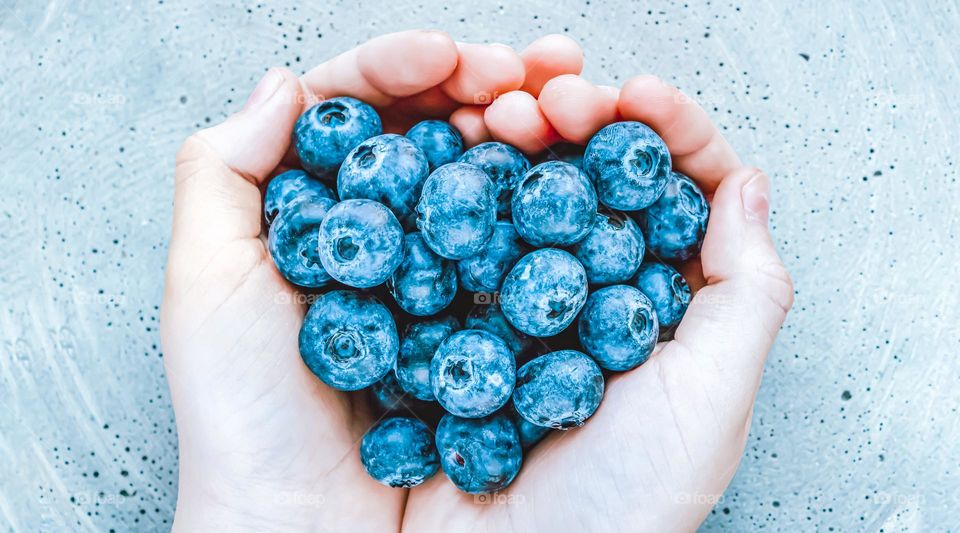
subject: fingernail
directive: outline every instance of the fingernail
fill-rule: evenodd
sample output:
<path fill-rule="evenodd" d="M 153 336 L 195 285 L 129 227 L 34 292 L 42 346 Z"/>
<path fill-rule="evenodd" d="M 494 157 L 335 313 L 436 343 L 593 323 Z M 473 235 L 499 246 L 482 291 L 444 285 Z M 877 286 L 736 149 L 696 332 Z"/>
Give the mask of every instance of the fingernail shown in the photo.
<path fill-rule="evenodd" d="M 768 221 L 769 211 L 770 182 L 768 176 L 764 173 L 759 173 L 749 180 L 742 188 L 742 202 L 744 209 L 746 218 L 751 221 L 760 222 L 766 225 Z"/>
<path fill-rule="evenodd" d="M 243 110 L 253 109 L 263 104 L 273 96 L 280 87 L 284 81 L 283 75 L 276 69 L 270 69 L 260 80 L 255 88 L 251 93 L 244 105 Z"/>

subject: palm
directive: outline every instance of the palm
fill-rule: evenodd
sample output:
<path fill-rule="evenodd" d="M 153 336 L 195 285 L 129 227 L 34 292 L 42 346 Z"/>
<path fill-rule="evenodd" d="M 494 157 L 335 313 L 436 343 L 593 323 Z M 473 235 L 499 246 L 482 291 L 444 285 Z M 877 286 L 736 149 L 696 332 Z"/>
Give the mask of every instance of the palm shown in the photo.
<path fill-rule="evenodd" d="M 298 84 L 286 82 L 260 112 L 264 120 L 253 125 L 226 123 L 186 142 L 178 160 L 176 207 L 164 300 L 162 337 L 181 445 L 181 479 L 177 523 L 210 526 L 234 518 L 239 510 L 245 526 L 375 531 L 396 529 L 401 520 L 413 530 L 569 530 L 571 509 L 579 509 L 577 527 L 584 530 L 694 529 L 732 476 L 744 441 L 762 361 L 789 305 L 789 281 L 777 259 L 759 254 L 727 212 L 748 175 L 699 107 L 682 105 L 674 90 L 639 77 L 620 90 L 594 86 L 575 76 L 581 66 L 580 50 L 567 40 L 549 38 L 535 43 L 520 57 L 498 46 L 457 45 L 437 33 L 408 32 L 378 38 L 307 73 Z M 720 209 L 710 222 L 701 265 L 688 265 L 686 273 L 701 290 L 676 334 L 641 368 L 609 379 L 603 405 L 584 428 L 551 435 L 526 456 L 522 473 L 510 488 L 487 502 L 459 492 L 441 474 L 409 493 L 377 484 L 363 472 L 356 446 L 373 421 L 363 395 L 337 392 L 320 383 L 300 360 L 297 340 L 306 305 L 276 271 L 261 241 L 259 188 L 288 151 L 291 125 L 302 110 L 300 86 L 308 90 L 307 106 L 319 95 L 350 94 L 378 105 L 387 131 L 400 131 L 419 119 L 449 116 L 470 145 L 494 137 L 532 152 L 562 137 L 580 143 L 602 125 L 622 118 L 645 121 L 663 134 L 678 167 L 697 179 Z M 744 272 L 763 274 L 763 290 L 744 293 Z M 501 95 L 488 107 L 472 105 L 478 96 Z M 228 201 L 210 206 L 203 201 L 227 195 Z M 756 256 L 766 262 L 756 265 L 743 259 Z M 227 516 L 208 512 L 211 502 Z"/>

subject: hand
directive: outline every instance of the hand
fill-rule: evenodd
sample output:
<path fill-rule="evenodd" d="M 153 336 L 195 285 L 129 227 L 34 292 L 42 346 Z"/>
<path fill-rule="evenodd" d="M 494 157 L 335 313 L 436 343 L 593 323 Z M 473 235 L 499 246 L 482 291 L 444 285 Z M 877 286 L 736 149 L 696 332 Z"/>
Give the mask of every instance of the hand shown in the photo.
<path fill-rule="evenodd" d="M 241 111 L 221 124 L 189 137 L 177 156 L 175 203 L 161 319 L 164 358 L 178 429 L 180 457 L 179 496 L 174 526 L 184 530 L 232 529 L 277 530 L 384 531 L 399 529 L 408 491 L 387 488 L 368 478 L 359 461 L 357 444 L 372 421 L 362 394 L 347 394 L 329 389 L 313 376 L 300 359 L 297 340 L 306 305 L 276 271 L 261 239 L 261 188 L 290 154 L 290 135 L 298 115 L 320 98 L 348 94 L 372 103 L 381 111 L 386 131 L 402 132 L 416 120 L 449 116 L 471 145 L 490 138 L 483 106 L 497 95 L 523 88 L 536 94 L 545 81 L 558 75 L 580 73 L 582 54 L 571 40 L 555 36 L 538 40 L 520 55 L 502 45 L 458 44 L 442 33 L 414 31 L 378 37 L 317 67 L 299 79 L 286 69 L 273 69 L 264 76 Z M 547 140 L 551 132 L 536 132 Z"/>
<path fill-rule="evenodd" d="M 460 493 L 441 475 L 410 491 L 403 523 L 413 531 L 695 531 L 723 492 L 737 468 L 748 434 L 754 401 L 765 359 L 794 299 L 791 281 L 775 250 L 767 227 L 770 189 L 770 179 L 758 169 L 745 167 L 703 110 L 690 99 L 652 76 L 631 78 L 621 90 L 594 86 L 577 76 L 567 75 L 547 81 L 537 99 L 522 93 L 505 93 L 485 111 L 485 120 L 494 138 L 523 147 L 535 147 L 538 133 L 550 129 L 563 138 L 583 143 L 604 124 L 624 119 L 645 122 L 663 137 L 673 156 L 674 167 L 694 179 L 711 199 L 711 213 L 701 257 L 683 266 L 684 274 L 697 292 L 672 341 L 659 344 L 653 356 L 641 368 L 609 378 L 602 405 L 585 426 L 574 431 L 553 433 L 525 457 L 521 473 L 510 487 L 487 504 L 478 504 L 473 496 Z"/>

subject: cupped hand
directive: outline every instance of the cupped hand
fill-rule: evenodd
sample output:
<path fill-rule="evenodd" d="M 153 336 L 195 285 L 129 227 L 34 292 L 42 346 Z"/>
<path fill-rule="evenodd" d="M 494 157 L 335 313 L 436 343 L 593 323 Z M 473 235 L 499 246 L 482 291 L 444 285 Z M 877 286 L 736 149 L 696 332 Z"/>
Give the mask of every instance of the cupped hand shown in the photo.
<path fill-rule="evenodd" d="M 179 494 L 174 526 L 181 530 L 204 530 L 219 527 L 265 530 L 384 531 L 399 529 L 408 492 L 382 486 L 365 474 L 356 447 L 372 421 L 362 394 L 346 394 L 328 388 L 313 376 L 298 356 L 298 335 L 307 303 L 276 271 L 261 239 L 261 187 L 284 165 L 297 161 L 290 150 L 291 131 L 298 116 L 318 99 L 340 95 L 356 96 L 378 107 L 387 131 L 401 132 L 420 119 L 449 117 L 471 145 L 490 138 L 483 117 L 484 107 L 498 95 L 525 87 L 532 91 L 554 76 L 580 72 L 582 54 L 571 40 L 552 36 L 536 42 L 520 55 L 506 46 L 456 43 L 441 32 L 412 31 L 378 37 L 319 66 L 299 78 L 286 69 L 271 69 L 261 80 L 241 111 L 222 123 L 187 138 L 177 156 L 174 210 L 161 319 L 161 334 L 165 365 L 177 422 L 180 458 Z"/>
<path fill-rule="evenodd" d="M 297 78 L 282 68 L 269 71 L 241 111 L 224 123 L 190 137 L 178 154 L 174 219 L 161 324 L 162 339 L 180 441 L 180 490 L 175 526 L 326 530 L 497 531 L 666 531 L 695 529 L 726 487 L 740 459 L 765 358 L 792 302 L 792 286 L 767 230 L 770 184 L 764 173 L 743 165 L 701 107 L 652 76 L 633 78 L 621 89 L 593 85 L 578 76 L 583 59 L 576 45 L 560 35 L 541 38 L 519 55 L 500 45 L 462 45 L 437 32 L 407 32 L 379 37 Z M 345 93 L 377 105 L 387 130 L 401 132 L 418 119 L 450 117 L 470 145 L 493 137 L 533 153 L 562 139 L 583 143 L 601 126 L 617 120 L 639 120 L 653 127 L 666 141 L 677 169 L 695 179 L 711 200 L 711 216 L 701 257 L 682 269 L 697 292 L 672 342 L 662 343 L 644 366 L 610 379 L 602 406 L 584 428 L 552 434 L 527 455 L 521 476 L 500 495 L 481 499 L 458 492 L 441 474 L 411 491 L 386 488 L 365 476 L 356 447 L 372 420 L 361 395 L 332 391 L 309 373 L 298 355 L 297 336 L 306 306 L 274 268 L 260 238 L 260 187 L 290 158 L 290 132 L 298 114 L 318 99 Z"/>

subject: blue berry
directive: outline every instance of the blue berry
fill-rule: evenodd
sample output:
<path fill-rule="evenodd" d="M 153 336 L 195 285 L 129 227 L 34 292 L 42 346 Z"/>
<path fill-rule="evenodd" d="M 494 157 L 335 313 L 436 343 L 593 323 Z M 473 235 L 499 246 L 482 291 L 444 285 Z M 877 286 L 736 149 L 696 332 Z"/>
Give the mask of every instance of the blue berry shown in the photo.
<path fill-rule="evenodd" d="M 426 245 L 420 232 L 406 234 L 404 246 L 404 258 L 400 265 L 387 281 L 387 286 L 399 306 L 405 311 L 416 316 L 426 316 L 435 314 L 450 305 L 456 295 L 457 287 L 457 273 L 455 263 L 437 255 Z"/>
<path fill-rule="evenodd" d="M 671 266 L 657 262 L 649 262 L 641 265 L 634 280 L 633 284 L 651 300 L 660 328 L 665 329 L 670 328 L 678 324 L 685 313 L 691 298 L 691 289 L 681 274 Z"/>
<path fill-rule="evenodd" d="M 522 464 L 522 449 L 519 435 L 513 423 L 505 416 L 501 414 L 479 419 L 462 418 L 449 414 L 441 419 L 436 431 L 436 444 L 444 472 L 457 488 L 465 492 L 474 494 L 495 492 L 506 488 L 516 476 Z"/>
<path fill-rule="evenodd" d="M 566 429 L 581 426 L 598 408 L 604 393 L 604 380 L 600 369 L 591 357 L 575 350 L 561 350 L 544 355 L 534 359 L 521 367 L 518 372 L 517 386 L 513 398 L 515 408 L 522 417 L 535 425 L 557 429 Z"/>
<path fill-rule="evenodd" d="M 306 200 L 310 201 L 325 198 L 337 201 L 336 195 L 330 189 L 319 181 L 312 178 L 302 170 L 289 170 L 274 177 L 269 183 L 264 196 L 264 214 L 267 224 L 271 224 L 280 212 L 293 203 Z"/>
<path fill-rule="evenodd" d="M 484 248 L 492 237 L 496 220 L 496 203 L 493 185 L 485 173 L 476 166 L 463 163 L 451 163 L 440 167 L 429 176 L 424 185 L 420 201 L 416 209 L 419 215 L 417 225 L 429 247 L 445 258 L 459 260 L 476 254 Z"/>
<path fill-rule="evenodd" d="M 401 388 L 419 400 L 432 401 L 436 399 L 433 392 L 430 379 L 430 365 L 438 347 L 444 340 L 460 328 L 459 321 L 450 316 L 408 324 L 400 345 L 396 368 L 396 378 Z"/>
<path fill-rule="evenodd" d="M 491 414 L 505 404 L 513 390 L 516 374 L 516 363 L 513 354 L 500 338 L 486 331 L 469 329 L 454 333 L 441 343 L 432 360 L 430 372 L 432 390 L 439 403 L 449 412 L 461 417 L 476 418 Z"/>
<path fill-rule="evenodd" d="M 389 412 L 400 410 L 404 408 L 406 403 L 411 403 L 413 399 L 407 397 L 407 393 L 401 388 L 394 372 L 390 371 L 382 378 L 370 386 L 370 388 L 375 404 L 384 411 Z"/>
<path fill-rule="evenodd" d="M 388 309 L 375 297 L 354 291 L 335 290 L 322 295 L 312 304 L 305 317 L 299 336 L 300 353 L 305 363 L 315 375 L 328 385 L 339 390 L 358 390 L 368 386 L 379 380 L 395 365 L 399 342 L 395 322 Z"/>
<path fill-rule="evenodd" d="M 528 349 L 532 341 L 527 335 L 515 330 L 508 322 L 499 304 L 495 303 L 485 304 L 481 303 L 471 309 L 465 320 L 465 326 L 469 329 L 478 329 L 490 332 L 503 340 L 514 355 L 518 357 Z"/>
<path fill-rule="evenodd" d="M 679 262 L 690 259 L 699 253 L 705 235 L 709 214 L 709 204 L 696 184 L 689 178 L 677 172 L 673 172 L 663 193 L 659 199 L 637 217 L 644 235 L 648 249 L 653 256 L 661 260 Z"/>
<path fill-rule="evenodd" d="M 585 237 L 591 230 L 598 205 L 597 195 L 587 176 L 575 166 L 561 161 L 550 161 L 531 168 L 524 176 L 514 191 L 512 202 L 513 221 L 518 232 L 528 243 L 538 247 L 572 245 Z"/>
<path fill-rule="evenodd" d="M 366 199 L 378 201 L 391 209 L 401 223 L 407 228 L 412 228 L 415 220 L 414 208 L 419 198 L 423 184 L 429 173 L 429 167 L 425 154 L 410 140 L 397 134 L 383 134 L 366 140 L 353 149 L 347 156 L 339 170 L 337 181 L 338 192 L 341 199 Z"/>
<path fill-rule="evenodd" d="M 279 271 L 287 280 L 296 285 L 314 288 L 321 287 L 330 282 L 331 277 L 322 265 L 318 253 L 318 230 L 326 214 L 334 205 L 335 201 L 328 198 L 318 198 L 313 200 L 304 200 L 291 206 L 281 212 L 270 228 L 267 245 L 270 254 Z"/>
<path fill-rule="evenodd" d="M 497 222 L 494 231 L 493 236 L 486 248 L 477 254 L 459 261 L 457 267 L 461 284 L 467 291 L 493 293 L 498 290 L 503 279 L 519 258 L 527 251 L 527 246 L 510 222 Z"/>
<path fill-rule="evenodd" d="M 459 131 L 447 122 L 436 120 L 425 120 L 415 125 L 406 133 L 406 137 L 415 143 L 425 154 L 431 171 L 445 164 L 457 161 L 464 151 L 463 139 Z"/>
<path fill-rule="evenodd" d="M 600 129 L 589 142 L 586 148 L 583 161 L 584 169 L 596 186 L 600 201 L 612 209 L 631 211 L 640 210 L 652 204 L 664 192 L 671 167 L 671 156 L 663 140 L 649 127 L 639 122 L 617 122 Z"/>
<path fill-rule="evenodd" d="M 589 282 L 596 285 L 605 285 L 626 282 L 633 276 L 643 259 L 645 248 L 643 236 L 636 222 L 622 213 L 614 212 L 609 214 L 603 212 L 596 214 L 593 230 L 570 250 L 584 266 Z"/>
<path fill-rule="evenodd" d="M 625 371 L 637 367 L 646 361 L 655 348 L 659 333 L 659 328 L 652 302 L 639 290 L 629 285 L 614 285 L 599 290 L 590 295 L 579 319 L 578 329 L 580 341 L 584 348 L 597 362 L 603 368 L 615 371 Z"/>
<path fill-rule="evenodd" d="M 402 227 L 392 212 L 383 205 L 374 200 L 344 200 L 330 208 L 319 229 L 319 256 L 323 267 L 333 279 L 352 287 L 367 288 L 381 284 L 391 276 L 403 259 L 404 236 Z"/>
<path fill-rule="evenodd" d="M 371 477 L 385 485 L 397 488 L 407 488 L 419 485 L 434 475 L 439 470 L 439 457 L 430 428 L 417 419 L 404 417 L 395 417 L 382 420 L 368 431 L 361 440 L 360 449 L 361 462 Z"/>
<path fill-rule="evenodd" d="M 588 288 L 586 273 L 579 261 L 567 252 L 558 249 L 546 248 L 531 252 L 519 260 L 504 280 L 500 294 L 500 301 L 504 315 L 513 327 L 526 334 L 538 337 L 545 337 L 558 334 L 570 325 L 586 301 Z"/>
<path fill-rule="evenodd" d="M 551 430 L 551 428 L 540 426 L 532 423 L 523 418 L 516 410 L 512 403 L 509 412 L 510 416 L 517 429 L 522 448 L 526 450 L 532 447 L 545 437 Z"/>
<path fill-rule="evenodd" d="M 497 201 L 497 213 L 500 218 L 509 218 L 511 214 L 511 199 L 516 186 L 530 167 L 530 163 L 522 153 L 512 146 L 498 142 L 484 142 L 468 150 L 459 158 L 460 162 L 476 165 L 486 172 L 494 184 Z"/>
<path fill-rule="evenodd" d="M 315 177 L 331 180 L 335 177 L 337 169 L 350 151 L 366 139 L 382 134 L 382 126 L 379 114 L 369 105 L 352 97 L 337 97 L 328 99 L 309 108 L 297 121 L 294 128 L 293 139 L 295 149 L 305 170 Z"/>
<path fill-rule="evenodd" d="M 564 142 L 552 146 L 545 151 L 541 157 L 541 162 L 557 160 L 567 162 L 583 170 L 583 162 L 584 146 Z"/>

